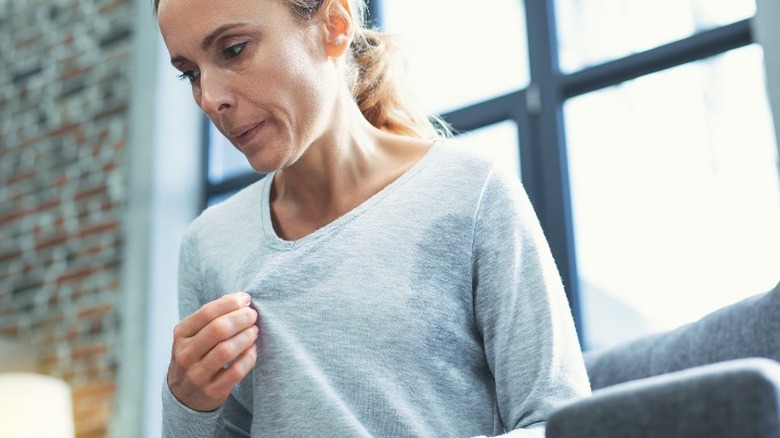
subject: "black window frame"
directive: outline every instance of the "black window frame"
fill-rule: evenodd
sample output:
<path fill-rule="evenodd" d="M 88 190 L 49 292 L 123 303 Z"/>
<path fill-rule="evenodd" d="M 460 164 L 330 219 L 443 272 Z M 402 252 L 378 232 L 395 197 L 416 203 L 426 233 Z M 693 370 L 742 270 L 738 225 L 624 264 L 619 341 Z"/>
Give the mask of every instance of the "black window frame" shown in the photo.
<path fill-rule="evenodd" d="M 641 52 L 569 73 L 561 71 L 559 63 L 556 21 L 554 0 L 524 0 L 531 83 L 524 88 L 458 108 L 440 115 L 460 134 L 506 121 L 513 121 L 518 126 L 518 141 L 522 182 L 535 209 L 559 269 L 580 339 L 584 348 L 583 324 L 577 268 L 563 107 L 568 99 L 664 70 L 724 53 L 754 43 L 751 18 L 697 33 L 688 37 Z M 213 184 L 208 177 L 209 149 L 208 119 L 204 120 L 202 208 L 206 207 L 210 199 L 236 191 L 260 179 L 262 175 L 249 172 Z M 381 27 L 382 0 L 369 0 L 368 5 L 369 18 L 374 25 Z"/>

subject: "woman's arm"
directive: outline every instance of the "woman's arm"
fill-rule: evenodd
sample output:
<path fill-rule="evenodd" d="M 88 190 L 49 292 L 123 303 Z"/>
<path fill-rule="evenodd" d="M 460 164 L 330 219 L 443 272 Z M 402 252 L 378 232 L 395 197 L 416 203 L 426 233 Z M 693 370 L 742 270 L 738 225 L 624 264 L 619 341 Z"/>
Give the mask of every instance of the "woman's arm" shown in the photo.
<path fill-rule="evenodd" d="M 589 385 L 571 313 L 555 263 L 532 207 L 522 187 L 515 177 L 494 171 L 486 183 L 478 210 L 474 235 L 474 296 L 475 314 L 483 339 L 487 360 L 495 381 L 497 402 L 500 417 L 506 431 L 513 431 L 506 436 L 543 436 L 543 426 L 550 414 L 560 406 L 589 394 Z"/>
<path fill-rule="evenodd" d="M 244 378 L 253 368 L 256 358 L 254 343 L 258 333 L 256 324 L 257 312 L 251 308 L 249 294 L 239 293 L 224 296 L 200 306 L 207 298 L 202 296 L 201 280 L 197 248 L 193 236 L 189 233 L 182 243 L 179 266 L 179 310 L 183 320 L 175 327 L 171 361 L 163 393 L 163 436 L 213 437 L 224 436 L 227 429 L 234 430 L 236 423 L 227 418 L 237 411 L 232 403 L 223 409 L 234 385 Z"/>

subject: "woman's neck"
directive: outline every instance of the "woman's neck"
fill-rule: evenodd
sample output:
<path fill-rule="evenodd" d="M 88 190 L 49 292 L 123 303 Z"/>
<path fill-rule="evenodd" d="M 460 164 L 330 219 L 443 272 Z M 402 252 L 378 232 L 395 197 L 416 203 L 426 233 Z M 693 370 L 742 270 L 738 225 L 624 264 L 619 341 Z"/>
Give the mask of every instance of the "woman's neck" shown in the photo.
<path fill-rule="evenodd" d="M 357 117 L 352 113 L 353 124 L 332 130 L 313 144 L 293 165 L 278 171 L 275 175 L 271 192 L 271 211 L 277 233 L 283 238 L 290 240 L 298 239 L 326 225 L 357 207 L 399 177 L 415 164 L 430 148 L 431 141 L 413 139 L 384 132 L 370 125 L 355 106 Z"/>

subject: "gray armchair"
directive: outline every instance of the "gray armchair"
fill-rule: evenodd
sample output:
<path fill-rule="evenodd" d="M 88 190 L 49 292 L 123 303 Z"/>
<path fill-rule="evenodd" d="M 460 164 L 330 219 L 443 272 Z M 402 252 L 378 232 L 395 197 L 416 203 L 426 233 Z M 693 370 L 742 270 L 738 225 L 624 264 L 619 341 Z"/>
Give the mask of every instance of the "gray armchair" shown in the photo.
<path fill-rule="evenodd" d="M 592 396 L 569 405 L 554 413 L 549 420 L 546 433 L 548 438 L 780 438 L 780 283 L 773 290 L 744 300 L 716 311 L 698 321 L 669 332 L 652 335 L 611 349 L 586 354 L 586 363 L 594 392 Z"/>

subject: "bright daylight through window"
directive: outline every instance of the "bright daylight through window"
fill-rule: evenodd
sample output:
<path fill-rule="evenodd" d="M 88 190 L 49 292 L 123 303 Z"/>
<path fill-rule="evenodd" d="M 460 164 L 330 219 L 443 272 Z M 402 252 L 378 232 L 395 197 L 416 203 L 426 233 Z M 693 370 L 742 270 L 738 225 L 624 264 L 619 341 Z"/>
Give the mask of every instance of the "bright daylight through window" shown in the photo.
<path fill-rule="evenodd" d="M 571 274 L 583 326 L 583 342 L 589 349 L 613 344 L 650 332 L 670 329 L 696 319 L 717 308 L 772 287 L 777 282 L 780 264 L 780 186 L 776 140 L 766 92 L 762 48 L 746 39 L 735 49 L 677 66 L 583 94 L 573 93 L 560 98 L 569 174 L 554 174 L 570 187 L 574 250 L 562 244 L 563 254 L 574 252 L 576 274 Z M 474 4 L 447 0 L 372 0 L 380 12 L 381 28 L 395 37 L 409 61 L 409 79 L 414 95 L 431 113 L 447 113 L 527 89 L 531 82 L 525 1 L 497 0 L 475 13 Z M 554 0 L 555 12 L 559 61 L 562 78 L 610 62 L 752 18 L 757 11 L 753 0 Z M 558 139 L 527 137 L 530 111 L 518 97 L 519 112 L 526 118 L 509 117 L 470 125 L 481 127 L 458 137 L 454 144 L 495 160 L 504 170 L 520 175 L 520 161 L 529 172 L 550 172 L 550 164 L 540 164 L 541 148 L 554 148 Z M 245 159 L 211 127 L 209 138 L 208 182 L 213 185 L 252 173 Z M 241 187 L 234 183 L 209 199 L 214 204 Z M 535 78 L 536 85 L 559 78 Z M 563 194 L 563 211 L 568 211 L 567 195 Z M 550 202 L 542 190 L 541 202 Z"/>
<path fill-rule="evenodd" d="M 613 344 L 644 333 L 674 328 L 754 293 L 764 292 L 776 284 L 780 257 L 780 187 L 775 136 L 767 100 L 761 48 L 756 44 L 693 63 L 687 64 L 572 99 L 565 106 L 565 113 L 577 254 L 586 338 L 590 347 Z M 671 1 L 654 2 L 632 1 L 579 2 L 559 0 L 562 19 L 559 25 L 564 68 L 574 69 L 682 38 L 701 30 L 750 17 L 755 12 L 753 2 Z"/>

